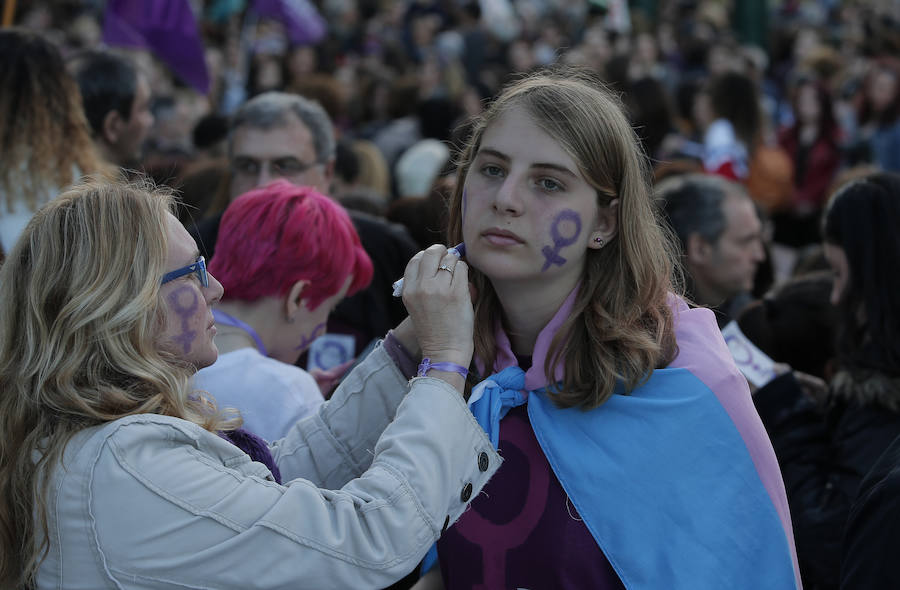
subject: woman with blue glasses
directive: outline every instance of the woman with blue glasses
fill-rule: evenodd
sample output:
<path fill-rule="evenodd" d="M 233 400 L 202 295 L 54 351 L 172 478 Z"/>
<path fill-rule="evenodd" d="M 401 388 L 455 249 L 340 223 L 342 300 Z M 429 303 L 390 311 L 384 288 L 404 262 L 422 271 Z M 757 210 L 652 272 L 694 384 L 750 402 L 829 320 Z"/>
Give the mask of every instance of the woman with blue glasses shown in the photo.
<path fill-rule="evenodd" d="M 500 458 L 462 401 L 464 378 L 441 363 L 468 365 L 472 354 L 473 314 L 465 265 L 438 245 L 414 257 L 407 268 L 404 298 L 411 315 L 346 378 L 330 401 L 271 446 L 258 441 L 252 457 L 229 442 L 228 434 L 239 432 L 240 416 L 219 412 L 213 400 L 190 388 L 193 373 L 217 359 L 212 309 L 223 295 L 222 285 L 207 271 L 196 245 L 173 214 L 173 197 L 160 190 L 138 185 L 92 183 L 71 188 L 37 212 L 0 270 L 0 533 L 0 588 L 375 588 L 387 586 L 412 570 L 448 523 L 455 521 L 499 466 Z M 420 354 L 426 356 L 419 378 L 407 380 Z"/>

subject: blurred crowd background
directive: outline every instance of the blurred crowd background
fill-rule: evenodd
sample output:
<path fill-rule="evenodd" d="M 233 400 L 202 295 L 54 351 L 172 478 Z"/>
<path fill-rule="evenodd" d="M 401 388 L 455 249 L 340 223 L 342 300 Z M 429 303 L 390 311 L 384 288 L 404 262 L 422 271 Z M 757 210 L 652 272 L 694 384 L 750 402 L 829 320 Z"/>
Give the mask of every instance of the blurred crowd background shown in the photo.
<path fill-rule="evenodd" d="M 330 194 L 345 205 L 404 224 L 421 245 L 441 240 L 442 206 L 452 184 L 453 150 L 465 133 L 465 123 L 509 79 L 534 68 L 558 62 L 583 65 L 598 72 L 622 97 L 658 179 L 686 171 L 714 171 L 745 182 L 764 222 L 770 256 L 761 268 L 756 292 L 760 294 L 810 259 L 805 248 L 819 242 L 818 217 L 831 186 L 860 170 L 900 170 L 900 2 L 815 0 L 606 0 L 301 0 L 162 0 L 142 3 L 64 0 L 12 2 L 4 2 L 6 23 L 46 33 L 69 59 L 85 50 L 101 48 L 130 54 L 145 72 L 151 92 L 146 105 L 152 115 L 137 159 L 129 166 L 183 191 L 186 218 L 204 218 L 229 170 L 227 150 L 228 117 L 249 98 L 268 90 L 295 92 L 321 102 L 333 120 L 338 139 L 335 181 Z M 724 147 L 711 156 L 710 127 L 718 118 L 730 121 L 738 151 Z M 141 10 L 158 11 L 157 30 L 136 40 L 120 33 L 122 23 L 147 21 Z"/>

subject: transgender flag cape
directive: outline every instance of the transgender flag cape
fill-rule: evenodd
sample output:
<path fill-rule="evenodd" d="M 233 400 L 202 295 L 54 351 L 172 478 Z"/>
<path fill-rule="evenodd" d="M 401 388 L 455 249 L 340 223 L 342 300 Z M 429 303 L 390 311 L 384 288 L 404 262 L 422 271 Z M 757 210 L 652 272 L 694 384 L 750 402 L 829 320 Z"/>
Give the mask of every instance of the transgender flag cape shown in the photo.
<path fill-rule="evenodd" d="M 616 394 L 596 410 L 559 409 L 552 403 L 543 369 L 551 338 L 570 313 L 577 287 L 537 338 L 531 367 L 524 375 L 524 390 L 513 396 L 490 377 L 474 389 L 468 405 L 494 442 L 508 404 L 517 405 L 527 391 L 528 415 L 537 438 L 558 479 L 627 589 L 776 589 L 801 587 L 786 496 L 774 451 L 751 400 L 747 383 L 735 366 L 710 310 L 689 308 L 681 299 L 671 297 L 679 355 L 669 367 L 655 371 L 646 383 L 628 395 Z M 498 329 L 498 359 L 493 370 L 498 372 L 516 365 L 505 334 Z M 562 367 L 556 367 L 555 382 L 562 378 Z"/>

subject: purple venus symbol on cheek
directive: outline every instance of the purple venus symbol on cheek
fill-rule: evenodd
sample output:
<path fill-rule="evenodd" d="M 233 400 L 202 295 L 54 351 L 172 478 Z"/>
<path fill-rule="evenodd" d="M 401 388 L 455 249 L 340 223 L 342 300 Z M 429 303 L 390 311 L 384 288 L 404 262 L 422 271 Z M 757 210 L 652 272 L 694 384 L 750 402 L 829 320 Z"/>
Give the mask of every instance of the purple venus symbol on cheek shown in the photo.
<path fill-rule="evenodd" d="M 553 265 L 563 266 L 567 261 L 565 258 L 559 255 L 560 250 L 575 243 L 580 234 L 582 227 L 580 216 L 574 211 L 569 208 L 560 212 L 555 218 L 551 227 L 551 237 L 553 241 L 553 247 L 547 246 L 543 247 L 542 252 L 545 257 L 545 263 L 540 272 L 545 271 Z M 574 231 L 572 235 L 567 237 L 562 236 L 560 232 L 560 226 L 567 221 L 574 225 Z"/>
<path fill-rule="evenodd" d="M 178 289 L 171 293 L 168 298 L 170 307 L 181 319 L 181 334 L 172 340 L 182 345 L 184 354 L 190 352 L 192 344 L 197 335 L 197 330 L 190 330 L 190 320 L 193 315 L 199 308 L 199 298 L 196 292 L 187 286 Z M 190 304 L 183 305 L 181 301 L 181 295 L 186 293 L 192 297 Z"/>

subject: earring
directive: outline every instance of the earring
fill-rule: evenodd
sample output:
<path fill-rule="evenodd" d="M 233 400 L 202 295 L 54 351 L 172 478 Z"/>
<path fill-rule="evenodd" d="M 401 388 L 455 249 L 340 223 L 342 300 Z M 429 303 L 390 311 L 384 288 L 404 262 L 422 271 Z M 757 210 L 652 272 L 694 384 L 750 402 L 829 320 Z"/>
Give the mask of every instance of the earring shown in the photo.
<path fill-rule="evenodd" d="M 598 244 L 598 247 L 602 248 L 604 245 L 604 241 L 602 238 L 598 237 L 593 240 Z"/>

